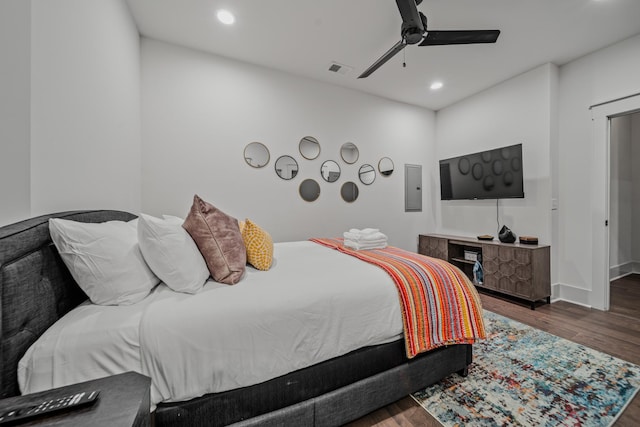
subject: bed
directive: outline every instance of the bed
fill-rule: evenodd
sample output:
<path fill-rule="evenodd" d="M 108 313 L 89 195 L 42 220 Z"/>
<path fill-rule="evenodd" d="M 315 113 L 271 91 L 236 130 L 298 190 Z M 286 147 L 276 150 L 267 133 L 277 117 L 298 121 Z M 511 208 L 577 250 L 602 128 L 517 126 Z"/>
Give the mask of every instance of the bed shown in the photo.
<path fill-rule="evenodd" d="M 341 425 L 402 398 L 453 373 L 465 375 L 472 360 L 472 346 L 468 344 L 446 345 L 407 359 L 406 344 L 396 320 L 395 328 L 390 328 L 372 344 L 365 340 L 354 349 L 347 344 L 340 346 L 339 356 L 327 358 L 320 347 L 311 351 L 308 360 L 319 360 L 313 364 L 282 373 L 272 378 L 265 377 L 253 378 L 255 384 L 233 387 L 234 378 L 242 375 L 234 373 L 229 383 L 221 387 L 221 391 L 174 399 L 158 400 L 154 413 L 155 424 L 159 426 L 233 425 L 315 425 L 320 426 Z M 131 221 L 136 215 L 120 211 L 99 210 L 66 212 L 41 216 L 0 228 L 0 394 L 2 398 L 20 394 L 18 383 L 18 364 L 36 341 L 68 314 L 88 310 L 87 297 L 74 281 L 52 242 L 49 231 L 49 218 L 62 218 L 82 222 L 97 223 L 114 220 Z M 164 299 L 168 293 L 160 285 L 156 293 L 162 304 L 173 301 Z M 390 311 L 381 317 L 383 323 L 397 315 Z M 210 295 L 217 289 L 217 284 L 207 284 L 211 288 Z M 240 378 L 238 384 L 245 384 L 246 379 Z M 298 248 L 294 245 L 288 249 L 295 252 Z M 318 250 L 331 251 L 318 245 Z M 384 329 L 382 322 L 375 330 Z M 161 303 L 156 310 L 162 310 Z"/>

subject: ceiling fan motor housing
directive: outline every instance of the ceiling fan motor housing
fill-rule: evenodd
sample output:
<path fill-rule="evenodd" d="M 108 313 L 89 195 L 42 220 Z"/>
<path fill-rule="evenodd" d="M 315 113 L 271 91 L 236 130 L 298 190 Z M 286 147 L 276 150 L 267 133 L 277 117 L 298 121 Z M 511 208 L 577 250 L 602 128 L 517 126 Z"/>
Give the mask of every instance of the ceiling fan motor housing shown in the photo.
<path fill-rule="evenodd" d="M 404 22 L 401 29 L 401 35 L 407 44 L 416 44 L 423 40 L 426 32 L 427 26 L 427 18 L 423 13 L 418 11 L 420 21 L 415 21 Z"/>
<path fill-rule="evenodd" d="M 420 42 L 424 37 L 424 29 L 417 27 L 412 27 L 408 28 L 403 28 L 402 33 L 402 37 L 407 44 L 416 44 Z"/>

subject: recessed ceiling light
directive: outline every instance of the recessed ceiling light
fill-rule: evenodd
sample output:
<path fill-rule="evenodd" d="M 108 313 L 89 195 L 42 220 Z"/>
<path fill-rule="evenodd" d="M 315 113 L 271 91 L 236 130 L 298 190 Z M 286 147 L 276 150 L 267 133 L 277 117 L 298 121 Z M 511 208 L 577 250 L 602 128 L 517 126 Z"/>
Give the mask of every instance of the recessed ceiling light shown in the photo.
<path fill-rule="evenodd" d="M 217 12 L 217 17 L 219 21 L 227 25 L 231 25 L 235 22 L 235 18 L 233 14 L 227 10 L 222 9 Z"/>
<path fill-rule="evenodd" d="M 437 82 L 433 82 L 430 87 L 431 90 L 435 90 L 439 89 L 443 87 L 443 83 L 439 81 L 435 81 Z"/>

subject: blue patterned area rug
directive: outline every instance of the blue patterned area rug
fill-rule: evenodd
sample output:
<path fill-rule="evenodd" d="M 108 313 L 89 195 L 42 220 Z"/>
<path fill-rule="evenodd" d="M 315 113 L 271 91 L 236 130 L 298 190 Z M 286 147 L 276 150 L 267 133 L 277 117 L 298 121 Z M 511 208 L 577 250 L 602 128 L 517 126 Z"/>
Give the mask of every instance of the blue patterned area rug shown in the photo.
<path fill-rule="evenodd" d="M 474 361 L 466 378 L 453 374 L 435 385 L 411 395 L 419 404 L 445 426 L 611 426 L 640 388 L 640 366 L 632 364 L 485 310 L 485 322 L 488 338 L 474 346 Z"/>

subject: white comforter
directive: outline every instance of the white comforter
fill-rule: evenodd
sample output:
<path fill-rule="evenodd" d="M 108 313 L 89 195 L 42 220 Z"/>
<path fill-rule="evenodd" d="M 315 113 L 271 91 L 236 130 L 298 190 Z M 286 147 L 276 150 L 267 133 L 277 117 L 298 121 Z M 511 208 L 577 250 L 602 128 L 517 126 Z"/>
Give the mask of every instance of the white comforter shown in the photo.
<path fill-rule="evenodd" d="M 147 299 L 133 306 L 109 307 L 84 304 L 71 311 L 50 328 L 27 352 L 19 363 L 18 380 L 24 394 L 132 370 L 150 376 L 152 380 L 151 403 L 189 400 L 207 393 L 218 392 L 256 384 L 346 353 L 364 346 L 384 343 L 399 338 L 402 333 L 402 323 L 397 291 L 390 277 L 380 268 L 314 243 L 305 241 L 276 244 L 274 266 L 265 272 L 249 268 L 242 281 L 232 287 L 209 281 L 197 295 L 175 293 L 161 283 Z"/>

